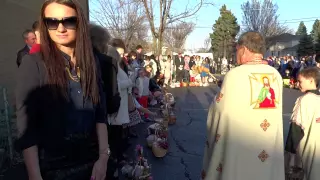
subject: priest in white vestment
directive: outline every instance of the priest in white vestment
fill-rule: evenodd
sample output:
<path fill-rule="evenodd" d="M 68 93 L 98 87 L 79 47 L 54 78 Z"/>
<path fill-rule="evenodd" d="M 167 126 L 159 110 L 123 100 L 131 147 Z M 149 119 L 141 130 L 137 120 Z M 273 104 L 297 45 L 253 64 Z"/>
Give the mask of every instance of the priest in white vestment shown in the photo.
<path fill-rule="evenodd" d="M 284 180 L 285 176 L 284 169 L 283 131 L 282 116 L 282 78 L 276 69 L 268 65 L 262 60 L 265 46 L 265 42 L 262 36 L 256 32 L 246 32 L 240 38 L 237 47 L 237 63 L 242 65 L 229 71 L 225 76 L 220 93 L 216 97 L 209 110 L 207 122 L 207 138 L 203 162 L 202 179 L 209 180 Z"/>

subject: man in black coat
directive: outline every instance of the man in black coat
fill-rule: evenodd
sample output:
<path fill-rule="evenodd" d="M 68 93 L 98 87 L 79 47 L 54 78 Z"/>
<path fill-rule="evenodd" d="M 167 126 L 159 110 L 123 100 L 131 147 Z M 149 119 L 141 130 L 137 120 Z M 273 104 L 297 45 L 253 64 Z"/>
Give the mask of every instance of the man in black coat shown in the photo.
<path fill-rule="evenodd" d="M 20 66 L 22 59 L 24 55 L 28 54 L 31 48 L 36 42 L 36 37 L 35 33 L 31 30 L 28 30 L 24 31 L 22 35 L 26 45 L 25 46 L 25 47 L 18 51 L 17 55 L 17 59 L 16 62 L 18 67 Z"/>
<path fill-rule="evenodd" d="M 142 51 L 143 49 L 144 48 L 140 45 L 139 44 L 136 48 L 137 57 L 136 57 L 140 66 L 141 65 L 144 63 Z"/>
<path fill-rule="evenodd" d="M 184 58 L 183 58 L 181 53 L 179 53 L 177 57 L 176 57 L 174 62 L 176 67 L 176 81 L 178 82 L 182 81 L 184 74 L 184 64 L 185 66 Z"/>

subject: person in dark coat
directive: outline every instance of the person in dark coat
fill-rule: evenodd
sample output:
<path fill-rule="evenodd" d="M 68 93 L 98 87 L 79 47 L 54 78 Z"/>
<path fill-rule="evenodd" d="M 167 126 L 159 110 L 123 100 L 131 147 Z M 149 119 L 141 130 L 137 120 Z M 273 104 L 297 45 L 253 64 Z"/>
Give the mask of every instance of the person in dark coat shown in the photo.
<path fill-rule="evenodd" d="M 18 67 L 20 66 L 22 59 L 24 55 L 29 54 L 29 52 L 31 48 L 36 42 L 36 37 L 35 33 L 31 30 L 25 30 L 22 35 L 25 43 L 26 44 L 22 49 L 18 51 L 17 55 L 17 59 L 16 62 Z"/>
<path fill-rule="evenodd" d="M 176 67 L 176 81 L 178 82 L 182 81 L 184 74 L 184 67 L 185 63 L 184 58 L 183 58 L 181 53 L 179 53 L 177 57 L 176 57 L 174 62 Z"/>

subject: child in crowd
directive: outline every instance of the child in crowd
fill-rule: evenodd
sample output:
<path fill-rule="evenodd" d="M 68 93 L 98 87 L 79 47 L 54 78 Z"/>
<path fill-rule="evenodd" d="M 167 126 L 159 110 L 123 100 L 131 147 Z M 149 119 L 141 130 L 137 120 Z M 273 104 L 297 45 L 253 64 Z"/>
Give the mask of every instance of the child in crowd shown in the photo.
<path fill-rule="evenodd" d="M 150 92 L 149 89 L 149 85 L 150 79 L 146 76 L 146 72 L 145 69 L 139 69 L 138 72 L 138 76 L 135 82 L 135 84 L 138 89 L 139 94 L 137 95 L 139 96 L 138 101 L 142 106 L 142 107 L 147 108 L 148 106 L 148 100 Z M 144 117 L 147 118 L 148 118 L 148 114 L 144 114 Z"/>
<path fill-rule="evenodd" d="M 293 113 L 291 119 L 291 123 L 289 132 L 286 143 L 285 150 L 288 152 L 286 158 L 286 168 L 291 167 L 289 173 L 297 173 L 297 169 L 302 172 L 302 169 L 295 166 L 301 167 L 301 163 L 305 175 L 304 180 L 314 180 L 319 179 L 320 173 L 318 170 L 320 167 L 318 160 L 320 157 L 320 152 L 317 147 L 320 142 L 319 136 L 320 136 L 320 114 L 320 110 L 319 106 L 320 102 L 320 94 L 317 87 L 320 77 L 319 70 L 315 67 L 304 69 L 298 73 L 298 86 L 301 92 L 305 93 L 297 99 L 295 105 L 293 109 Z"/>
<path fill-rule="evenodd" d="M 140 63 L 139 65 L 137 58 L 137 53 L 133 51 L 131 53 L 130 51 L 128 64 L 131 66 L 132 70 L 136 69 L 134 68 L 139 68 L 140 67 Z"/>
<path fill-rule="evenodd" d="M 139 97 L 139 89 L 137 87 L 133 87 L 132 91 L 135 98 L 134 97 L 134 101 L 135 105 L 139 112 L 143 112 L 142 113 L 154 116 L 157 116 L 157 113 L 155 112 L 153 112 L 146 108 L 141 106 L 141 105 L 136 99 L 140 98 Z"/>
<path fill-rule="evenodd" d="M 128 64 L 129 72 L 130 80 L 131 78 L 132 82 L 135 82 L 136 78 L 139 77 L 139 72 L 138 72 L 140 68 L 140 64 L 138 62 L 137 57 L 137 53 L 133 51 L 129 53 L 128 58 Z"/>
<path fill-rule="evenodd" d="M 145 69 L 146 75 L 146 76 L 150 78 L 151 75 L 153 70 L 152 71 L 152 67 L 150 65 L 146 65 L 144 69 Z"/>
<path fill-rule="evenodd" d="M 202 86 L 206 86 L 210 85 L 208 83 L 208 73 L 203 71 L 202 70 L 201 75 Z M 209 59 L 207 58 L 206 57 L 203 61 L 202 66 L 205 68 L 209 69 Z"/>

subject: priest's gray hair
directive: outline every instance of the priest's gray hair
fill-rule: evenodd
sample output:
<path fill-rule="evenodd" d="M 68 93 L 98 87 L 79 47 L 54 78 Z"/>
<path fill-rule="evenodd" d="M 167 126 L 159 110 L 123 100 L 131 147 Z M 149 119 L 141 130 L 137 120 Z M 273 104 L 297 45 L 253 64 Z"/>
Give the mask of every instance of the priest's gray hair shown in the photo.
<path fill-rule="evenodd" d="M 243 33 L 240 37 L 238 41 L 238 46 L 245 46 L 250 52 L 254 53 L 258 53 L 263 55 L 264 54 L 266 49 L 265 46 L 265 40 L 263 36 L 258 32 L 250 31 Z"/>
<path fill-rule="evenodd" d="M 107 53 L 108 49 L 108 45 L 110 40 L 111 40 L 111 36 L 107 29 L 101 26 L 91 23 L 89 25 L 90 36 L 93 46 L 101 53 Z"/>

